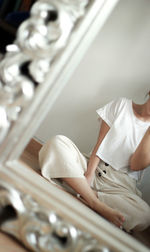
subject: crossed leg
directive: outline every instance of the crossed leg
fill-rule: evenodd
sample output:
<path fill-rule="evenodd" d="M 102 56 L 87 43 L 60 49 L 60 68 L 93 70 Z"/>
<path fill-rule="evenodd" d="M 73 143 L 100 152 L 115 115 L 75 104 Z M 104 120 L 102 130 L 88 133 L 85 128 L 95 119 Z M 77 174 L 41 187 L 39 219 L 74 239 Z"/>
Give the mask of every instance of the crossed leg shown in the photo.
<path fill-rule="evenodd" d="M 106 205 L 99 200 L 94 192 L 91 188 L 86 179 L 83 175 L 87 168 L 87 163 L 85 158 L 80 152 L 73 142 L 65 136 L 58 135 L 54 137 L 48 142 L 43 147 L 40 151 L 39 156 L 40 163 L 42 175 L 49 180 L 49 176 L 51 173 L 51 178 L 60 178 L 66 182 L 70 187 L 76 191 L 76 193 L 80 194 L 82 199 L 85 201 L 88 206 L 111 222 L 117 226 L 121 227 L 124 221 L 124 218 L 121 213 L 117 211 Z M 67 173 L 69 175 L 67 178 Z"/>
<path fill-rule="evenodd" d="M 95 193 L 90 187 L 85 178 L 63 178 L 64 181 L 72 188 L 78 193 L 79 193 L 88 206 L 101 215 L 115 225 L 119 227 L 120 227 L 123 225 L 124 219 L 123 215 L 120 212 L 113 209 L 106 205 L 98 199 Z"/>

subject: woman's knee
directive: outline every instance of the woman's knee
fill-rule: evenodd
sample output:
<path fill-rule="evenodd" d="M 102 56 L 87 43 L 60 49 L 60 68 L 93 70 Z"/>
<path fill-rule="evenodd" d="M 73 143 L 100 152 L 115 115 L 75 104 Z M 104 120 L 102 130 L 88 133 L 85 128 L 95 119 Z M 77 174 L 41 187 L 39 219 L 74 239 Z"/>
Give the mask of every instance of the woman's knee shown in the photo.
<path fill-rule="evenodd" d="M 61 147 L 63 142 L 64 142 L 64 136 L 60 135 L 56 135 L 54 136 L 43 145 L 39 153 L 39 159 L 40 163 L 43 163 L 43 160 L 45 160 L 53 153 L 57 153 Z"/>
<path fill-rule="evenodd" d="M 49 144 L 58 145 L 62 142 L 65 142 L 68 138 L 62 135 L 56 135 L 52 137 L 48 142 Z"/>
<path fill-rule="evenodd" d="M 63 135 L 56 135 L 54 136 L 48 141 L 46 145 L 51 149 L 54 150 L 58 150 L 63 149 L 67 147 L 71 144 L 71 140 L 65 136 Z"/>

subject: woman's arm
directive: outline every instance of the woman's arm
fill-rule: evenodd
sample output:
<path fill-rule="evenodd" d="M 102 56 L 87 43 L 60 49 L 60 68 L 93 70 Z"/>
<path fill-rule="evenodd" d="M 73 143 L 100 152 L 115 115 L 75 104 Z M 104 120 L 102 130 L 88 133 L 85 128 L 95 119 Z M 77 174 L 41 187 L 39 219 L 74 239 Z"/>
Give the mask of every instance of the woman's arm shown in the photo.
<path fill-rule="evenodd" d="M 97 155 L 96 157 L 96 153 L 102 141 L 109 130 L 110 128 L 102 119 L 102 122 L 100 130 L 98 139 L 93 151 L 90 157 L 88 164 L 87 170 L 85 174 L 85 178 L 86 177 L 89 184 L 91 184 L 92 179 L 94 175 L 94 173 L 100 161 L 100 159 Z"/>
<path fill-rule="evenodd" d="M 136 150 L 133 154 L 130 159 L 130 166 L 131 170 L 136 171 L 142 170 L 149 166 L 150 164 L 150 127 L 149 127 L 141 141 Z"/>

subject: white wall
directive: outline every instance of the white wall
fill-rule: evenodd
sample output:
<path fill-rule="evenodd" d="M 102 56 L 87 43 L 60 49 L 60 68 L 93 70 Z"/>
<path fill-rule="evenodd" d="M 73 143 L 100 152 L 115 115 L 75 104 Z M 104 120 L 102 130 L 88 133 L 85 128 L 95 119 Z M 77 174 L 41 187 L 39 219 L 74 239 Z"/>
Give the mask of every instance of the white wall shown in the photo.
<path fill-rule="evenodd" d="M 67 85 L 62 92 L 45 120 L 36 133 L 36 136 L 44 142 L 52 136 L 58 134 L 64 134 L 73 140 L 82 152 L 89 152 L 94 146 L 99 130 L 99 124 L 95 110 L 114 98 L 121 96 L 125 96 L 131 98 L 136 102 L 144 103 L 144 97 L 146 93 L 150 88 L 150 52 L 149 48 L 150 44 L 150 0 L 121 0 L 115 9 L 107 22 L 84 58 L 78 67 Z M 144 193 L 144 197 L 148 200 L 148 183 L 150 180 L 150 171 L 149 169 L 142 185 L 142 189 Z"/>

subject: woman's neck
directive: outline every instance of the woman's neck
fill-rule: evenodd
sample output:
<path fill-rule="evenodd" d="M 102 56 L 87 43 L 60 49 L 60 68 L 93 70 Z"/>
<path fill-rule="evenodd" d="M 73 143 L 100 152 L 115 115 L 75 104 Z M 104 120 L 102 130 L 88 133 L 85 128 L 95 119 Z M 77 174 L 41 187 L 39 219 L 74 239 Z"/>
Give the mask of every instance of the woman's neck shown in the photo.
<path fill-rule="evenodd" d="M 141 120 L 144 121 L 150 121 L 150 99 L 144 104 L 137 104 L 133 103 L 133 109 L 134 113 L 136 116 L 137 117 Z"/>

